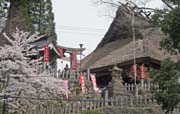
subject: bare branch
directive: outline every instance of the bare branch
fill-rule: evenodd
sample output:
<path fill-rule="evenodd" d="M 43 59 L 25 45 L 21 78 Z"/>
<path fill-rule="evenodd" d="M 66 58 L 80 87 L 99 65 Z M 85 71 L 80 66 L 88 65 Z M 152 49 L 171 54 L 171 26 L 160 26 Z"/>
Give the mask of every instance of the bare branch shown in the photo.
<path fill-rule="evenodd" d="M 150 0 L 138 0 L 137 3 L 138 6 L 146 7 L 146 6 L 149 1 Z"/>
<path fill-rule="evenodd" d="M 138 7 L 138 9 L 141 9 L 154 11 L 156 10 L 152 8 L 142 7 Z"/>
<path fill-rule="evenodd" d="M 99 2 L 113 6 L 117 7 L 121 6 L 115 3 L 103 0 L 100 0 Z"/>
<path fill-rule="evenodd" d="M 136 14 L 147 18 L 149 20 L 150 20 L 150 16 L 152 13 L 153 12 L 156 10 L 152 8 L 147 8 L 143 6 L 144 7 L 139 7 L 138 5 L 131 1 L 125 0 L 128 2 L 125 4 L 121 2 L 118 3 L 127 9 L 132 11 Z"/>
<path fill-rule="evenodd" d="M 8 37 L 6 33 L 3 33 L 4 38 L 6 38 L 9 42 L 10 43 L 13 45 L 14 41 Z"/>
<path fill-rule="evenodd" d="M 171 9 L 174 9 L 169 3 L 164 0 L 162 0 L 163 3 Z"/>
<path fill-rule="evenodd" d="M 139 2 L 141 5 L 140 7 L 135 3 L 129 0 L 122 1 L 116 2 L 118 3 L 114 2 L 112 1 L 114 0 L 99 0 L 95 3 L 98 4 L 104 4 L 109 5 L 112 9 L 112 7 L 116 8 L 122 6 L 129 12 L 130 11 L 131 13 L 131 11 L 135 13 L 136 15 L 141 16 L 147 18 L 147 20 L 151 20 L 150 19 L 151 14 L 154 14 L 151 12 L 153 12 L 156 10 L 152 8 L 147 8 L 146 5 L 149 0 L 139 0 Z"/>

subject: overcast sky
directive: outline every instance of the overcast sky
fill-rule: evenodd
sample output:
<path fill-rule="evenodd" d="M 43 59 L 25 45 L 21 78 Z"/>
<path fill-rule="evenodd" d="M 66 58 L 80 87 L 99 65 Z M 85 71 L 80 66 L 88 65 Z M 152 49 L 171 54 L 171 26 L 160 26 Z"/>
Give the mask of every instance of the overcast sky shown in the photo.
<path fill-rule="evenodd" d="M 108 17 L 110 16 L 105 16 L 103 15 L 108 15 L 109 9 L 103 6 L 99 6 L 95 5 L 92 1 L 94 0 L 52 0 L 53 6 L 53 10 L 55 17 L 56 28 L 56 32 L 58 37 L 57 43 L 60 45 L 70 47 L 78 48 L 80 43 L 84 44 L 84 46 L 82 46 L 86 48 L 86 50 L 84 53 L 85 56 L 94 50 L 99 42 L 100 42 L 104 35 L 107 31 L 111 23 L 113 18 Z M 160 2 L 159 1 L 161 0 L 148 0 L 150 1 L 149 6 L 152 7 L 157 7 L 161 6 Z M 60 64 L 59 62 L 58 60 L 58 64 Z"/>

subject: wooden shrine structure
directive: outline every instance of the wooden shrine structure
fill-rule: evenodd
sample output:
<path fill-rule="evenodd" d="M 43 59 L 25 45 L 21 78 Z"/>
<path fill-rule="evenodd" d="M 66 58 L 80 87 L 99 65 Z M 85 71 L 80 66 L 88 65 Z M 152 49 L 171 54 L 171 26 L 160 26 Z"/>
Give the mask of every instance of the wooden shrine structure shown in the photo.
<path fill-rule="evenodd" d="M 112 74 L 110 70 L 115 66 L 122 69 L 122 77 L 124 82 L 129 83 L 134 83 L 132 71 L 132 65 L 134 64 L 134 60 L 136 61 L 137 69 L 137 84 L 140 77 L 139 70 L 141 65 L 144 65 L 145 69 L 145 81 L 151 81 L 149 77 L 149 73 L 150 69 L 159 69 L 161 60 L 166 58 L 170 58 L 174 60 L 178 59 L 176 55 L 171 55 L 161 48 L 159 44 L 162 38 L 166 37 L 162 31 L 152 23 L 147 12 L 142 11 L 134 4 L 126 3 L 128 4 L 122 4 L 122 2 L 117 11 L 114 19 L 108 30 L 95 50 L 90 54 L 82 60 L 82 69 L 86 70 L 90 68 L 90 72 L 96 74 L 97 82 L 98 87 L 106 87 L 112 80 Z M 135 41 L 133 40 L 132 23 L 132 15 L 134 11 L 134 25 L 135 32 L 134 30 Z M 135 43 L 135 48 L 133 47 Z"/>
<path fill-rule="evenodd" d="M 57 71 L 56 60 L 57 59 L 59 59 L 71 62 L 71 67 L 70 67 L 72 70 L 72 53 L 75 52 L 75 61 L 74 61 L 77 66 L 75 69 L 79 66 L 78 65 L 79 61 L 77 59 L 77 55 L 79 55 L 86 49 L 84 48 L 73 48 L 57 45 L 52 42 L 48 36 L 45 36 L 41 38 L 34 42 L 31 43 L 34 45 L 35 45 L 35 49 L 37 50 L 38 54 L 31 55 L 30 58 L 35 59 L 41 57 L 43 57 L 44 59 L 45 47 L 46 45 L 48 48 L 48 62 L 46 62 L 42 61 L 44 65 L 44 67 L 50 68 L 51 70 L 55 72 Z M 69 54 L 71 56 L 65 56 L 65 54 Z"/>

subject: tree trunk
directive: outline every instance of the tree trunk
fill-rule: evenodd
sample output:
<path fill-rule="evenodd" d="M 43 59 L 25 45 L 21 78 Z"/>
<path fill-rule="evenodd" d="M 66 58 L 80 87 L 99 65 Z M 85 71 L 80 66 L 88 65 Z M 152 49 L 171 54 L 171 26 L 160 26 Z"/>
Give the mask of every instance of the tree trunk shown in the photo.
<path fill-rule="evenodd" d="M 26 11 L 22 11 L 25 9 L 21 9 L 20 5 L 19 7 L 14 4 L 13 3 L 12 1 L 9 8 L 9 10 L 8 17 L 6 21 L 6 25 L 4 29 L 2 31 L 0 35 L 0 46 L 2 46 L 9 43 L 8 42 L 4 37 L 3 39 L 4 35 L 3 37 L 2 33 L 6 33 L 9 36 L 14 32 L 16 31 L 16 28 L 21 29 L 19 30 L 27 31 L 28 26 L 27 21 L 27 17 L 23 14 L 25 14 L 24 12 Z"/>

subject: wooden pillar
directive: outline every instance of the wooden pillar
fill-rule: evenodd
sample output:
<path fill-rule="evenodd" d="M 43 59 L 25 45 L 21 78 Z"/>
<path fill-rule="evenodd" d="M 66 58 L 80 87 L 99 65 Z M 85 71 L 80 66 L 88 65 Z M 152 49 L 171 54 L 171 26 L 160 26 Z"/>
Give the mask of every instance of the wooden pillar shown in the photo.
<path fill-rule="evenodd" d="M 90 69 L 87 69 L 87 79 L 89 82 L 90 78 Z"/>
<path fill-rule="evenodd" d="M 135 95 L 137 98 L 139 93 L 137 92 L 139 91 L 138 84 L 136 84 L 135 87 Z"/>
<path fill-rule="evenodd" d="M 105 99 L 104 97 L 105 102 L 105 106 L 108 106 L 108 90 L 105 90 Z"/>
<path fill-rule="evenodd" d="M 75 112 L 74 101 L 72 101 L 71 108 L 72 106 L 71 110 L 72 108 L 72 114 L 76 113 Z"/>
<path fill-rule="evenodd" d="M 133 96 L 130 96 L 130 106 L 133 106 L 133 100 L 134 100 Z"/>
<path fill-rule="evenodd" d="M 122 107 L 125 101 L 124 102 L 124 97 L 122 96 L 120 96 L 120 106 Z"/>

